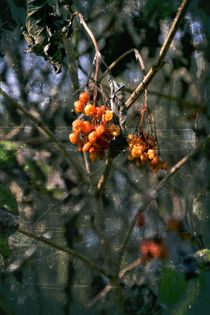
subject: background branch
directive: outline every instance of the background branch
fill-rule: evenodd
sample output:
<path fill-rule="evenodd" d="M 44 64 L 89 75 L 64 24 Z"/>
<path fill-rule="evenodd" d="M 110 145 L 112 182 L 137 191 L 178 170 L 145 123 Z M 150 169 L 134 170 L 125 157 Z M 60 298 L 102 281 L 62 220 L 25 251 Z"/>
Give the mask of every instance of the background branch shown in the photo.
<path fill-rule="evenodd" d="M 41 236 L 35 235 L 32 233 L 24 230 L 20 228 L 18 228 L 18 232 L 31 238 L 48 245 L 49 246 L 58 250 L 66 253 L 80 260 L 93 269 L 105 276 L 106 278 L 111 279 L 110 275 L 103 269 L 90 261 L 84 256 L 71 249 L 67 248 L 65 248 L 53 242 L 46 239 Z"/>
<path fill-rule="evenodd" d="M 172 41 L 180 25 L 182 19 L 185 14 L 188 7 L 191 1 L 192 0 L 183 0 L 183 1 L 180 6 L 172 24 L 166 39 L 160 51 L 158 59 L 156 63 L 151 68 L 144 79 L 130 96 L 126 102 L 125 104 L 128 109 L 145 89 L 146 89 L 153 79 L 158 72 L 162 67 L 163 66 L 165 57 L 170 47 Z"/>
<path fill-rule="evenodd" d="M 47 134 L 50 139 L 54 142 L 59 149 L 72 165 L 77 172 L 80 178 L 81 179 L 87 184 L 89 184 L 89 182 L 81 170 L 81 169 L 75 162 L 65 148 L 57 139 L 47 127 L 39 120 L 35 117 L 29 112 L 25 109 L 18 103 L 4 92 L 1 88 L 0 90 L 0 94 L 4 97 L 14 106 L 18 109 L 28 118 L 38 127 L 46 134 Z"/>

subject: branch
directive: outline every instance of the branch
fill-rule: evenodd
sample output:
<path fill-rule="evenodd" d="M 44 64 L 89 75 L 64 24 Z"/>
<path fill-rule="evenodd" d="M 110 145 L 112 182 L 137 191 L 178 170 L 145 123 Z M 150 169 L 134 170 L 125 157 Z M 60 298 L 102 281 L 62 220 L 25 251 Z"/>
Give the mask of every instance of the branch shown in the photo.
<path fill-rule="evenodd" d="M 18 109 L 28 118 L 38 127 L 46 134 L 48 135 L 48 136 L 56 145 L 63 154 L 69 161 L 75 169 L 77 172 L 80 178 L 81 179 L 87 184 L 89 184 L 89 182 L 81 170 L 81 169 L 75 162 L 70 155 L 66 150 L 64 146 L 60 143 L 49 129 L 39 120 L 35 117 L 29 112 L 25 109 L 18 103 L 13 99 L 9 96 L 0 88 L 0 94 L 6 98 L 10 103 Z"/>
<path fill-rule="evenodd" d="M 162 67 L 164 64 L 164 60 L 167 53 L 170 47 L 172 41 L 180 25 L 182 19 L 185 14 L 188 7 L 191 1 L 192 0 L 183 0 L 182 3 L 179 8 L 170 29 L 167 37 L 160 51 L 158 59 L 155 65 L 153 65 L 142 82 L 139 85 L 136 89 L 130 96 L 126 102 L 125 104 L 128 109 L 142 92 L 146 89 L 153 79 L 157 73 Z"/>
<path fill-rule="evenodd" d="M 111 169 L 112 163 L 112 159 L 109 155 L 110 155 L 110 152 L 107 153 L 109 154 L 106 160 L 105 164 L 105 168 L 103 173 L 100 178 L 98 182 L 97 187 L 95 194 L 100 195 L 102 194 L 104 188 L 108 177 Z"/>
<path fill-rule="evenodd" d="M 88 308 L 91 307 L 101 299 L 105 297 L 106 295 L 113 287 L 111 284 L 108 284 L 105 288 L 92 299 L 87 305 Z M 138 259 L 133 262 L 127 266 L 119 272 L 119 278 L 121 279 L 125 274 L 127 272 L 137 267 L 141 264 L 141 261 L 139 257 Z"/>
<path fill-rule="evenodd" d="M 58 250 L 66 253 L 78 259 L 87 265 L 91 268 L 97 271 L 106 277 L 106 278 L 111 279 L 111 276 L 103 269 L 87 259 L 86 257 L 69 248 L 65 248 L 53 242 L 46 239 L 41 236 L 35 235 L 32 233 L 24 230 L 20 228 L 18 228 L 17 231 L 22 234 L 27 236 L 38 241 L 48 245 L 49 246 Z"/>
<path fill-rule="evenodd" d="M 147 207 L 157 196 L 157 192 L 159 192 L 166 184 L 175 173 L 188 161 L 205 146 L 210 140 L 210 135 L 208 135 L 208 137 L 204 140 L 190 153 L 183 158 L 177 163 L 172 167 L 168 175 L 159 183 L 155 189 L 151 190 L 152 191 L 148 194 L 148 198 L 143 201 L 143 204 L 139 209 L 133 219 L 128 230 L 126 235 L 122 246 L 119 252 L 118 261 L 118 270 L 119 270 L 124 252 L 126 248 L 132 232 L 135 225 L 136 217 L 139 213 L 143 212 Z"/>
<path fill-rule="evenodd" d="M 144 75 L 144 76 L 146 75 L 143 60 L 138 50 L 134 48 L 133 48 L 129 50 L 124 53 L 120 56 L 113 62 L 112 63 L 110 66 L 108 66 L 106 70 L 103 74 L 99 80 L 100 81 L 102 81 L 109 71 L 110 71 L 123 59 L 128 55 L 132 53 L 134 53 L 136 58 L 139 62 L 141 68 Z"/>

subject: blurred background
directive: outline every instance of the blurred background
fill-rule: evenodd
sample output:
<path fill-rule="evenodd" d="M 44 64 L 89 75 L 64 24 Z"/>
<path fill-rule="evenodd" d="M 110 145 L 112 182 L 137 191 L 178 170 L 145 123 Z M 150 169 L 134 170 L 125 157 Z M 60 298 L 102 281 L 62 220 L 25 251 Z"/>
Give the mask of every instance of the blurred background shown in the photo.
<path fill-rule="evenodd" d="M 121 282 L 130 304 L 137 307 L 128 309 L 126 314 L 197 314 L 202 309 L 204 314 L 208 313 L 210 301 L 207 293 L 210 288 L 209 270 L 205 264 L 200 264 L 195 256 L 197 252 L 206 249 L 207 256 L 210 243 L 209 220 L 209 146 L 196 155 L 171 179 L 144 213 L 145 225 L 134 229 L 122 262 L 124 268 L 140 256 L 139 245 L 142 239 L 158 236 L 165 242 L 169 257 L 163 262 L 156 260 L 129 271 Z M 95 228 L 91 197 L 86 184 L 77 178 L 74 168 L 66 161 L 62 154 L 43 132 L 13 106 L 9 100 L 0 95 L 0 206 L 9 206 L 12 201 L 19 210 L 18 221 L 21 228 L 43 236 L 65 247 L 73 248 L 101 266 L 104 262 Z M 166 56 L 164 65 L 148 88 L 148 105 L 154 114 L 161 158 L 168 161 L 169 168 L 194 149 L 209 133 L 209 42 L 210 32 L 209 21 L 210 5 L 206 0 L 192 0 L 186 14 Z M 77 260 L 17 232 L 7 239 L 1 234 L 0 285 L 0 314 L 74 314 L 118 314 L 112 290 L 94 304 L 88 305 L 107 284 L 107 279 Z M 11 98 L 24 106 L 28 111 L 47 125 L 85 173 L 83 155 L 67 140 L 75 115 L 73 104 L 75 100 L 75 78 L 68 70 L 68 57 L 60 58 L 61 68 L 57 75 L 52 64 L 37 54 L 26 52 L 28 48 L 21 27 L 25 27 L 26 11 L 26 0 L 2 0 L 0 6 L 0 86 Z M 81 12 L 86 22 L 96 38 L 102 56 L 108 65 L 129 49 L 135 48 L 140 51 L 147 71 L 154 64 L 181 1 L 163 0 L 119 0 L 112 1 L 98 0 L 84 1 L 74 0 L 72 10 Z M 142 198 L 166 176 L 168 171 L 151 173 L 148 167 L 139 168 L 127 159 L 128 148 L 115 158 L 103 195 L 105 225 L 115 260 L 132 218 L 140 206 Z M 95 53 L 92 42 L 77 18 L 72 23 L 71 46 L 80 88 L 85 84 Z M 116 65 L 112 72 L 116 82 L 125 84 L 126 100 L 144 77 L 133 53 Z M 127 129 L 133 132 L 138 120 L 137 112 L 144 104 L 143 93 L 128 110 Z M 89 164 L 96 179 L 103 173 L 104 161 Z M 68 1 L 48 1 L 53 13 L 58 12 Z M 179 223 L 178 228 L 170 230 L 168 223 L 172 219 Z M 106 68 L 100 65 L 100 76 Z M 44 8 L 44 2 L 34 1 Z M 106 88 L 109 81 L 105 79 L 103 83 Z M 54 48 L 56 52 L 60 43 Z"/>

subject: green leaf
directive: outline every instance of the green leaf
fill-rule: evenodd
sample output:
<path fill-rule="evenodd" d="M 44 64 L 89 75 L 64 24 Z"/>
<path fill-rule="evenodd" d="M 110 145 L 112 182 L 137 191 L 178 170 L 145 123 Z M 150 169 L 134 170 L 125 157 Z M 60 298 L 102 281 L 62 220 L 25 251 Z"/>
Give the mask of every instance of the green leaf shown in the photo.
<path fill-rule="evenodd" d="M 159 302 L 165 304 L 172 305 L 176 303 L 182 298 L 186 291 L 188 284 L 183 273 L 181 272 L 168 267 L 163 267 L 162 270 L 162 279 L 159 280 Z"/>
<path fill-rule="evenodd" d="M 0 141 L 0 168 L 2 169 L 6 169 L 11 168 L 15 165 L 16 161 L 16 157 L 15 156 L 17 149 L 17 148 L 15 145 L 8 141 Z"/>
<path fill-rule="evenodd" d="M 204 249 L 197 251 L 195 255 L 198 259 L 199 258 L 200 261 L 201 259 L 201 262 L 210 262 L 210 249 Z"/>
<path fill-rule="evenodd" d="M 3 257 L 8 258 L 9 258 L 10 254 L 10 250 L 9 248 L 8 241 L 7 237 L 0 232 L 0 253 Z"/>
<path fill-rule="evenodd" d="M 4 207 L 8 210 L 12 212 L 13 214 L 18 215 L 19 211 L 18 209 L 18 205 L 16 200 L 12 195 L 10 191 L 5 186 L 1 185 L 0 186 L 0 207 Z"/>

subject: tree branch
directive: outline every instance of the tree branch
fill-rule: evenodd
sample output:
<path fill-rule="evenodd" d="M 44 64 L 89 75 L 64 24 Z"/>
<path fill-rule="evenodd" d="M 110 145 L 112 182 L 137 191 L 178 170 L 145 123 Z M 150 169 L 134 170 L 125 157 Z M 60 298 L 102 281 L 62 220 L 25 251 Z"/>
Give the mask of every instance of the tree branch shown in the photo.
<path fill-rule="evenodd" d="M 126 248 L 132 232 L 135 225 L 136 217 L 139 213 L 143 212 L 147 207 L 157 196 L 157 192 L 159 192 L 166 184 L 175 173 L 188 161 L 206 145 L 210 140 L 210 135 L 208 135 L 208 137 L 204 140 L 190 153 L 183 158 L 177 163 L 172 167 L 168 175 L 159 183 L 155 189 L 152 189 L 147 198 L 144 200 L 142 205 L 137 212 L 132 221 L 127 232 L 121 248 L 119 252 L 118 261 L 118 269 L 119 271 L 120 267 L 123 255 Z"/>
<path fill-rule="evenodd" d="M 78 259 L 87 265 L 91 268 L 95 270 L 105 276 L 106 278 L 111 279 L 113 278 L 103 269 L 87 259 L 86 257 L 69 248 L 65 248 L 53 242 L 46 239 L 41 236 L 36 235 L 30 232 L 24 230 L 20 228 L 18 228 L 17 231 L 22 234 L 27 236 L 38 241 L 48 245 L 49 246 L 58 250 L 66 253 Z"/>
<path fill-rule="evenodd" d="M 170 47 L 172 41 L 180 25 L 182 19 L 185 14 L 188 7 L 191 1 L 192 0 L 183 0 L 178 10 L 170 29 L 166 39 L 161 48 L 157 62 L 151 68 L 144 79 L 130 96 L 126 102 L 125 104 L 128 109 L 142 92 L 146 89 L 153 79 L 157 73 L 162 67 L 163 66 L 165 57 Z"/>
<path fill-rule="evenodd" d="M 14 106 L 18 109 L 28 118 L 38 127 L 46 134 L 47 134 L 50 139 L 54 142 L 59 149 L 72 165 L 74 167 L 78 174 L 81 180 L 82 179 L 86 184 L 90 184 L 88 180 L 81 170 L 81 169 L 75 162 L 65 148 L 47 127 L 39 120 L 30 113 L 25 109 L 17 102 L 8 95 L 0 88 L 0 94 L 4 97 Z"/>

